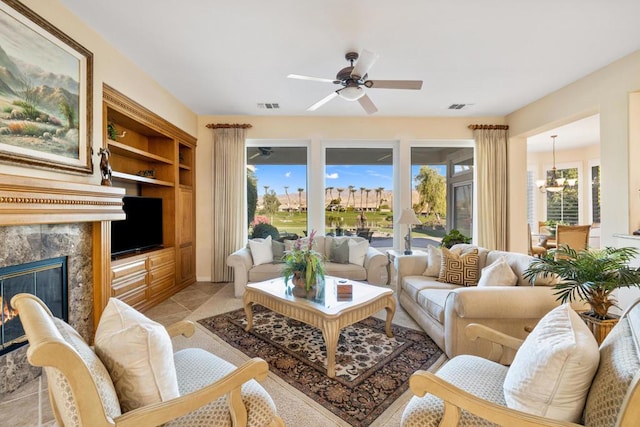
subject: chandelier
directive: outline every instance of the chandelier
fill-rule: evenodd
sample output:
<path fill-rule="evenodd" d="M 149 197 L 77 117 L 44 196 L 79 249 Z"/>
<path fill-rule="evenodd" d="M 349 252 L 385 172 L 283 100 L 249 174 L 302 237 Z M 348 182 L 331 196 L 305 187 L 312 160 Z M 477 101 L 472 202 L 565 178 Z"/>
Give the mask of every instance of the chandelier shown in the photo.
<path fill-rule="evenodd" d="M 555 139 L 558 135 L 552 135 L 553 149 L 553 166 L 551 170 L 551 175 L 545 180 L 537 180 L 536 184 L 538 188 L 542 193 L 549 192 L 555 193 L 560 192 L 564 190 L 566 186 L 573 187 L 576 183 L 576 179 L 566 179 L 562 177 L 558 177 L 557 169 L 555 163 Z"/>

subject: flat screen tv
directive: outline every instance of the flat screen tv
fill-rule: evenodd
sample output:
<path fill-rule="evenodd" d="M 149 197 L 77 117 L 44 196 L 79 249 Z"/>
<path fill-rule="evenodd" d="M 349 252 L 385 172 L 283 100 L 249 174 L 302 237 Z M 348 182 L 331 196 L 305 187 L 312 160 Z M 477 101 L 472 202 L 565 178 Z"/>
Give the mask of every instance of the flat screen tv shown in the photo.
<path fill-rule="evenodd" d="M 123 209 L 126 215 L 126 219 L 118 221 L 112 221 L 111 226 L 111 253 L 112 257 L 138 252 L 150 249 L 162 247 L 163 241 L 163 232 L 162 199 L 153 197 L 131 196 L 123 196 L 123 202 L 124 204 Z"/>

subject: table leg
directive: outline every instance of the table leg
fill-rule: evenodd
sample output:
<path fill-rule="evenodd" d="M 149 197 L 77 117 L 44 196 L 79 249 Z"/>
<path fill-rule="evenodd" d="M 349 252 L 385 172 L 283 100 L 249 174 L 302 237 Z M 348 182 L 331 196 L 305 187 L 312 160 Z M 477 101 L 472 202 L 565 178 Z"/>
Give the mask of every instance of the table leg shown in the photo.
<path fill-rule="evenodd" d="M 243 303 L 245 312 L 247 319 L 247 325 L 244 331 L 248 331 L 252 328 L 253 324 L 252 306 L 253 304 L 249 295 L 249 291 L 246 291 L 243 297 Z"/>
<path fill-rule="evenodd" d="M 336 322 L 323 322 L 322 332 L 324 339 L 326 347 L 327 365 L 327 376 L 331 378 L 335 377 L 335 369 L 337 345 L 338 343 L 340 332 Z"/>
<path fill-rule="evenodd" d="M 394 296 L 389 296 L 387 299 L 387 305 L 385 308 L 387 312 L 386 320 L 385 331 L 388 337 L 393 337 L 392 327 L 392 320 L 394 316 L 396 308 L 396 302 Z"/>

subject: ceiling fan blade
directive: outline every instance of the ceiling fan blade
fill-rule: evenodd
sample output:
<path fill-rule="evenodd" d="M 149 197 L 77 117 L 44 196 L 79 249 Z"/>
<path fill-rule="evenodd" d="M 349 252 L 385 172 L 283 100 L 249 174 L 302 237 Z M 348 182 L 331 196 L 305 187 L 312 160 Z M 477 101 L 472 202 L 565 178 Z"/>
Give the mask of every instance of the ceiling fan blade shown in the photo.
<path fill-rule="evenodd" d="M 333 92 L 324 98 L 314 104 L 307 109 L 307 111 L 314 111 L 334 98 L 338 96 L 337 90 L 336 92 Z"/>
<path fill-rule="evenodd" d="M 312 81 L 331 83 L 338 83 L 340 82 L 333 79 L 320 78 L 316 77 L 307 76 L 292 74 L 288 74 L 287 78 L 303 80 Z"/>
<path fill-rule="evenodd" d="M 420 90 L 424 82 L 420 80 L 368 80 L 364 83 L 367 88 L 401 89 Z"/>
<path fill-rule="evenodd" d="M 368 114 L 372 114 L 378 111 L 377 107 L 375 106 L 369 97 L 365 93 L 365 95 L 359 98 L 358 101 L 363 108 L 367 113 Z"/>
<path fill-rule="evenodd" d="M 259 152 L 257 152 L 255 153 L 248 158 L 250 160 L 251 160 L 261 155 L 261 153 Z"/>
<path fill-rule="evenodd" d="M 376 61 L 379 57 L 379 55 L 373 52 L 363 49 L 351 73 L 351 76 L 358 76 L 361 78 L 366 76 L 371 67 Z"/>

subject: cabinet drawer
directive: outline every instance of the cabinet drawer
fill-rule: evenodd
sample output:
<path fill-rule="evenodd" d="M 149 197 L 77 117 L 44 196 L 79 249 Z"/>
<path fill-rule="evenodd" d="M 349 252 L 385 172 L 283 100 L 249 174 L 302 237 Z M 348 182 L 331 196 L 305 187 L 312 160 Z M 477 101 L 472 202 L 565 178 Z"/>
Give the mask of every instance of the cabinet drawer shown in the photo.
<path fill-rule="evenodd" d="M 169 276 L 173 277 L 175 273 L 175 263 L 171 263 L 155 269 L 149 272 L 150 279 L 150 283 L 153 284 L 159 280 Z"/>
<path fill-rule="evenodd" d="M 142 272 L 146 272 L 146 264 L 145 259 L 140 259 L 135 261 L 120 265 L 113 266 L 112 271 L 112 283 L 116 281 L 121 278 Z"/>
<path fill-rule="evenodd" d="M 155 254 L 149 257 L 149 269 L 153 269 L 164 264 L 171 263 L 175 261 L 175 253 L 172 248 L 157 254 Z"/>
<path fill-rule="evenodd" d="M 146 287 L 133 291 L 119 297 L 120 300 L 131 306 L 135 308 L 146 301 Z"/>
<path fill-rule="evenodd" d="M 138 288 L 142 288 L 146 287 L 147 283 L 147 273 L 143 272 L 142 274 L 138 274 L 115 281 L 112 282 L 112 296 L 119 297 L 124 294 Z"/>
<path fill-rule="evenodd" d="M 159 292 L 172 287 L 175 285 L 175 278 L 172 276 L 157 281 L 151 284 L 151 295 L 155 295 Z"/>

